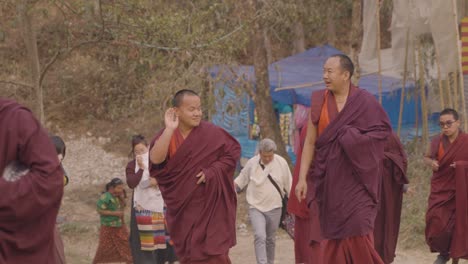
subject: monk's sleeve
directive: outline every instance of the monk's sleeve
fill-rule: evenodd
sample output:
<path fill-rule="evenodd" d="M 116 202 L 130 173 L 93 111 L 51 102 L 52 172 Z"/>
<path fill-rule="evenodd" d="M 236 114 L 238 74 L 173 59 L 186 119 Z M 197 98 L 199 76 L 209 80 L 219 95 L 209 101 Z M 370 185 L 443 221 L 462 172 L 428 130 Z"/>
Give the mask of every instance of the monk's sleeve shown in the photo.
<path fill-rule="evenodd" d="M 231 173 L 229 172 L 234 172 L 234 169 L 237 163 L 240 158 L 240 154 L 241 150 L 240 146 L 236 139 L 235 139 L 226 132 L 223 129 L 220 133 L 220 137 L 224 138 L 224 141 L 222 153 L 218 156 L 220 157 L 208 167 L 202 169 L 208 182 L 209 181 L 218 175 L 227 176 L 232 177 L 232 175 L 225 175 Z"/>
<path fill-rule="evenodd" d="M 398 173 L 394 173 L 398 175 L 394 176 L 397 181 L 397 183 L 402 184 L 409 184 L 409 180 L 407 177 L 407 171 L 408 161 L 406 153 L 404 150 L 402 143 L 398 140 L 397 139 L 399 157 L 401 161 L 397 164 L 396 164 L 399 169 Z"/>
<path fill-rule="evenodd" d="M 11 127 L 1 129 L 10 129 L 9 134 L 11 138 L 9 146 L 5 147 L 18 148 L 17 157 L 20 162 L 29 168 L 28 173 L 15 182 L 8 182 L 0 177 L 0 189 L 2 192 L 2 197 L 0 200 L 0 219 L 8 220 L 19 219 L 33 219 L 39 217 L 49 210 L 54 206 L 58 207 L 63 193 L 63 172 L 60 166 L 55 149 L 52 144 L 46 131 L 42 128 L 37 120 L 27 110 L 21 110 L 15 113 Z"/>
<path fill-rule="evenodd" d="M 141 169 L 139 169 L 135 174 L 135 166 L 132 165 L 136 162 L 134 161 L 132 161 L 127 165 L 126 170 L 126 177 L 127 185 L 132 189 L 134 189 L 140 182 L 144 171 Z"/>

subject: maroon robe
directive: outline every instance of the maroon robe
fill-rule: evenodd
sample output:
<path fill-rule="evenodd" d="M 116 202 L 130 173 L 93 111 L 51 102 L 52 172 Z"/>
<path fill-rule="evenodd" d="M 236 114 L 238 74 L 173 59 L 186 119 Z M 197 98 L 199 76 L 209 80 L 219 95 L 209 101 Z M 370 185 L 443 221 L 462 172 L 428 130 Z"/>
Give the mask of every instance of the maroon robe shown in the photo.
<path fill-rule="evenodd" d="M 237 199 L 233 179 L 235 168 L 240 156 L 240 144 L 224 130 L 207 122 L 202 122 L 199 126 L 194 128 L 178 148 L 174 155 L 161 164 L 152 166 L 151 176 L 157 178 L 163 197 L 167 206 L 167 219 L 169 232 L 174 243 L 176 253 L 182 263 L 187 263 L 209 261 L 214 258 L 223 258 L 227 259 L 228 250 L 236 244 L 236 229 L 235 224 Z M 202 170 L 206 177 L 206 183 L 197 185 L 198 178 L 194 177 Z M 152 146 L 162 132 L 160 131 L 153 142 Z"/>
<path fill-rule="evenodd" d="M 374 242 L 375 248 L 381 257 L 385 264 L 392 263 L 395 257 L 396 247 L 398 238 L 402 205 L 404 184 L 408 184 L 409 182 L 406 176 L 407 162 L 407 156 L 400 141 L 396 135 L 392 134 L 387 139 L 384 149 L 384 153 L 385 157 L 383 161 L 382 182 L 380 207 L 375 221 L 374 230 Z"/>
<path fill-rule="evenodd" d="M 322 233 L 325 239 L 341 239 L 354 236 L 363 236 L 372 232 L 380 198 L 379 193 L 379 187 L 381 180 L 381 160 L 383 159 L 385 138 L 390 135 L 391 129 L 387 115 L 373 95 L 364 90 L 356 88 L 356 91 L 350 94 L 345 105 L 317 139 L 315 146 L 315 154 L 313 168 L 309 175 L 310 180 L 315 188 L 311 188 L 308 192 L 308 201 L 318 200 L 319 214 Z"/>
<path fill-rule="evenodd" d="M 466 166 L 468 159 L 468 135 L 464 133 L 460 132 L 456 140 L 450 144 L 443 135 L 434 138 L 431 144 L 431 158 L 439 160 L 439 170 L 433 173 L 431 180 L 431 190 L 428 201 L 428 209 L 426 215 L 426 241 L 430 248 L 431 252 L 438 252 L 444 255 L 449 255 L 453 258 L 468 258 L 468 201 L 467 192 L 468 188 Z M 456 163 L 456 170 L 449 165 Z"/>
<path fill-rule="evenodd" d="M 314 207 L 310 211 L 305 200 L 299 202 L 295 195 L 291 195 L 288 201 L 288 212 L 295 215 L 294 237 L 295 263 L 303 263 L 320 264 L 322 257 L 322 249 L 320 243 L 322 239 L 320 233 L 320 227 L 318 215 L 318 209 L 315 202 L 313 205 Z M 305 127 L 301 130 L 300 137 L 300 145 L 293 173 L 293 180 L 290 194 L 294 193 L 298 182 L 302 153 L 302 149 L 307 131 L 307 127 Z"/>
<path fill-rule="evenodd" d="M 140 168 L 137 172 L 135 172 L 136 164 L 136 159 L 134 159 L 127 164 L 126 169 L 126 181 L 128 186 L 132 189 L 136 188 L 140 182 L 143 175 L 144 170 Z"/>
<path fill-rule="evenodd" d="M 64 187 L 63 176 L 63 171 L 60 166 L 56 151 L 47 133 L 33 116 L 30 111 L 13 101 L 0 98 L 0 191 L 1 195 L 0 204 L 0 263 L 40 263 L 55 264 L 53 259 L 55 250 L 54 239 L 54 229 Z M 6 166 L 15 161 L 19 162 L 29 169 L 27 173 L 16 181 L 6 181 L 2 176 Z"/>

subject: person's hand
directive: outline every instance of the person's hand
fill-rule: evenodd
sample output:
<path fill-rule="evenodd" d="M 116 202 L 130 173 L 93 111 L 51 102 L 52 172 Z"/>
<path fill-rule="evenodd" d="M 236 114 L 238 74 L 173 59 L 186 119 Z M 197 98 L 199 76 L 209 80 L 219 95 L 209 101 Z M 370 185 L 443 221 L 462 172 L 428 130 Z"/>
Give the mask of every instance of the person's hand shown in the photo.
<path fill-rule="evenodd" d="M 197 184 L 205 183 L 206 182 L 206 178 L 204 172 L 202 171 L 195 176 L 200 179 L 197 182 Z"/>
<path fill-rule="evenodd" d="M 169 108 L 165 113 L 165 127 L 169 129 L 175 129 L 178 127 L 179 123 L 179 119 L 175 112 L 175 109 L 173 108 Z"/>
<path fill-rule="evenodd" d="M 451 165 L 450 163 L 450 167 L 455 168 L 456 168 L 456 164 L 454 161 Z"/>
<path fill-rule="evenodd" d="M 302 181 L 300 179 L 296 186 L 295 191 L 296 196 L 299 201 L 300 202 L 306 198 L 307 190 L 307 185 L 306 181 Z"/>
<path fill-rule="evenodd" d="M 156 179 L 157 178 L 151 177 L 149 179 L 150 182 L 150 186 L 155 187 L 159 186 L 158 185 L 158 183 Z"/>
<path fill-rule="evenodd" d="M 411 196 L 413 196 L 417 193 L 414 187 L 415 186 L 412 186 L 408 184 L 404 184 L 403 191 L 406 195 Z"/>
<path fill-rule="evenodd" d="M 431 166 L 433 171 L 438 171 L 439 169 L 439 164 L 437 160 L 433 160 Z"/>
<path fill-rule="evenodd" d="M 143 161 L 143 157 L 141 155 L 137 155 L 139 156 L 136 156 L 136 160 L 138 164 L 139 168 L 144 170 L 146 169 L 144 164 Z"/>

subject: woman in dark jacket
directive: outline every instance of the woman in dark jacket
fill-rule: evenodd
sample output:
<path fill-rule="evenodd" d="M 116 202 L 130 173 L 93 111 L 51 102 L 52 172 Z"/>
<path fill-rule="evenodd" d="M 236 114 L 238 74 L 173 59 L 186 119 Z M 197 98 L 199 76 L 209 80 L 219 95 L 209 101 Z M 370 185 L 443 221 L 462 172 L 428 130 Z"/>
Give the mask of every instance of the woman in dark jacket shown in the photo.
<path fill-rule="evenodd" d="M 134 190 L 133 194 L 131 214 L 130 237 L 130 245 L 135 263 L 144 264 L 153 264 L 158 263 L 163 264 L 167 262 L 173 263 L 177 260 L 165 225 L 164 208 L 164 202 L 158 187 L 157 180 L 149 176 L 149 152 L 148 145 L 144 137 L 140 135 L 137 135 L 132 137 L 132 155 L 134 159 L 127 164 L 126 171 L 126 177 L 128 186 Z"/>

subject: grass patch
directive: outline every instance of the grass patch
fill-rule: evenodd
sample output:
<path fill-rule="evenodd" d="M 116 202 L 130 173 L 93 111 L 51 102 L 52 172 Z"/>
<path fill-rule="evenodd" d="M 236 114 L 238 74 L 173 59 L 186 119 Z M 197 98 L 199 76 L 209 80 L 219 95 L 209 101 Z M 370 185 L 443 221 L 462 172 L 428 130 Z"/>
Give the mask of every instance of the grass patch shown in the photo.
<path fill-rule="evenodd" d="M 90 222 L 68 222 L 61 224 L 59 228 L 60 232 L 63 236 L 68 236 L 72 237 L 77 236 L 81 236 L 87 234 L 96 234 L 97 230 L 97 227 L 98 223 Z"/>
<path fill-rule="evenodd" d="M 403 248 L 420 248 L 425 246 L 425 237 L 424 233 L 425 229 L 425 216 L 427 208 L 427 203 L 430 190 L 430 179 L 432 175 L 432 171 L 423 162 L 423 157 L 427 146 L 423 146 L 419 141 L 414 141 L 407 144 L 405 147 L 408 157 L 408 167 L 407 174 L 410 182 L 410 186 L 414 191 L 414 193 L 409 193 L 404 195 L 400 228 L 399 243 Z"/>

